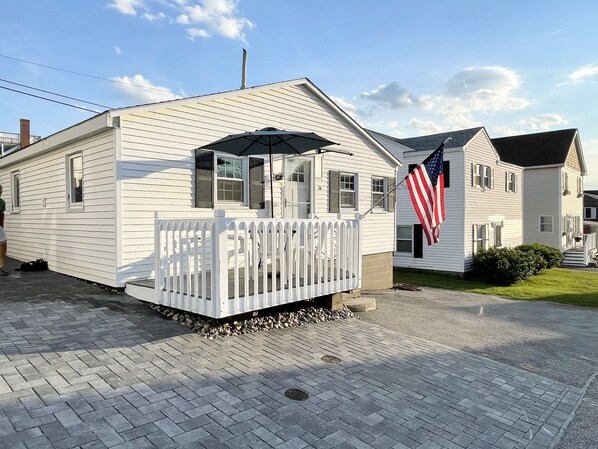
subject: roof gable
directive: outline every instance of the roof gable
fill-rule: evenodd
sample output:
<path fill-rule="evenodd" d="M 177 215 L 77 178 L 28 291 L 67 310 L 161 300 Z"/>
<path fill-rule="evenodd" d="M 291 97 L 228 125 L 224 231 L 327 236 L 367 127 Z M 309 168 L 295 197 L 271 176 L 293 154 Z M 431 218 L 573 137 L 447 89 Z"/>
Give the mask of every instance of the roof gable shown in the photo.
<path fill-rule="evenodd" d="M 456 148 L 465 147 L 484 127 L 477 127 L 468 129 L 441 133 L 411 138 L 391 138 L 401 144 L 410 148 L 415 151 L 432 151 L 439 147 L 446 139 L 451 138 L 444 148 Z"/>
<path fill-rule="evenodd" d="M 578 134 L 577 129 L 567 129 L 555 131 L 498 138 L 492 139 L 493 144 L 500 156 L 501 160 L 517 165 L 526 167 L 565 164 L 569 152 L 572 148 L 579 147 L 578 150 L 581 153 L 580 145 L 574 145 L 578 139 Z M 585 171 L 582 157 L 580 159 L 582 172 Z"/>

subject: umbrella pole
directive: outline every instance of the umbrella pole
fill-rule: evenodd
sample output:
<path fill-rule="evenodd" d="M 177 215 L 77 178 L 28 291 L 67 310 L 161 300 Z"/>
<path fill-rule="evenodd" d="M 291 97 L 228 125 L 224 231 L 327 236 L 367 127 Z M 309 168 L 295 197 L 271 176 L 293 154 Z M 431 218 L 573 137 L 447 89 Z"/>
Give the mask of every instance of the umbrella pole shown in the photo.
<path fill-rule="evenodd" d="M 270 183 L 271 203 L 271 217 L 274 218 L 274 205 L 273 200 L 274 196 L 273 191 L 273 167 L 272 148 L 270 144 L 269 146 L 269 153 L 270 173 Z"/>

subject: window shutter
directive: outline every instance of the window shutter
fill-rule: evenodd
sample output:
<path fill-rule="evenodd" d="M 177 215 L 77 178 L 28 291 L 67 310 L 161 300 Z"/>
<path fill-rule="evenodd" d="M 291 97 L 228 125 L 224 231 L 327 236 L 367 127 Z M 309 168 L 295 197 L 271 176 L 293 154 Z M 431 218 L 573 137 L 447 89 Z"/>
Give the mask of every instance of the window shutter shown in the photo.
<path fill-rule="evenodd" d="M 214 208 L 214 154 L 212 150 L 195 149 L 195 207 L 202 208 Z"/>
<path fill-rule="evenodd" d="M 505 191 L 508 192 L 509 190 L 509 172 L 505 172 Z"/>
<path fill-rule="evenodd" d="M 450 161 L 444 161 L 443 164 L 444 187 L 445 188 L 451 187 L 450 186 Z"/>
<path fill-rule="evenodd" d="M 394 212 L 395 210 L 396 196 L 396 188 L 395 190 L 396 183 L 396 179 L 394 178 L 387 177 L 385 181 L 389 193 L 387 198 L 388 204 L 388 209 L 386 209 L 390 212 Z"/>
<path fill-rule="evenodd" d="M 483 225 L 483 247 L 484 249 L 488 249 L 489 247 L 489 226 L 487 225 Z"/>
<path fill-rule="evenodd" d="M 489 181 L 490 187 L 492 189 L 494 189 L 494 170 L 493 168 L 489 168 L 490 183 Z"/>
<path fill-rule="evenodd" d="M 517 178 L 516 174 L 513 174 L 513 184 L 514 190 L 512 191 L 517 192 Z"/>
<path fill-rule="evenodd" d="M 421 224 L 415 224 L 413 227 L 413 258 L 423 258 L 423 229 Z"/>
<path fill-rule="evenodd" d="M 477 240 L 476 229 L 476 225 L 472 225 L 472 242 L 473 254 L 476 254 Z"/>
<path fill-rule="evenodd" d="M 477 168 L 476 164 L 472 162 L 471 167 L 471 186 L 474 187 L 476 186 L 475 181 L 475 176 Z"/>
<path fill-rule="evenodd" d="M 340 212 L 340 171 L 329 171 L 329 213 L 336 213 Z"/>
<path fill-rule="evenodd" d="M 260 158 L 255 158 L 249 157 L 249 205 L 250 209 L 265 209 L 264 163 L 264 159 Z"/>

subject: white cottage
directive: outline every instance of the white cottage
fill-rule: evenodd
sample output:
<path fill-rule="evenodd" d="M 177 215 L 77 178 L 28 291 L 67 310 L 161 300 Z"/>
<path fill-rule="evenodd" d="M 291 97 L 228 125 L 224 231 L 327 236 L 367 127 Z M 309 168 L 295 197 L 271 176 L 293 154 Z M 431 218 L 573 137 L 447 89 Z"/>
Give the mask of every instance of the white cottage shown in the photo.
<path fill-rule="evenodd" d="M 372 206 L 372 200 L 387 192 L 394 181 L 399 161 L 355 122 L 307 78 L 239 90 L 106 111 L 0 158 L 0 178 L 9 208 L 6 218 L 10 257 L 24 261 L 44 257 L 52 270 L 115 287 L 124 287 L 134 281 L 155 278 L 157 292 L 143 298 L 215 316 L 224 316 L 308 297 L 355 288 L 386 288 L 392 284 L 392 254 L 394 243 L 394 196 L 361 221 L 355 217 Z M 291 157 L 276 157 L 272 168 L 264 158 L 236 158 L 229 155 L 197 152 L 196 148 L 230 134 L 269 127 L 291 130 L 311 131 L 340 144 L 333 149 L 342 151 Z M 270 217 L 269 196 L 271 177 L 274 181 L 274 217 Z M 246 304 L 229 304 L 231 297 Z M 200 308 L 193 299 L 205 301 Z M 237 270 L 232 276 L 224 271 Z"/>
<path fill-rule="evenodd" d="M 397 188 L 396 229 L 396 244 L 393 260 L 394 266 L 418 269 L 460 273 L 470 270 L 475 252 L 482 248 L 518 245 L 522 243 L 522 193 L 523 189 L 522 168 L 502 161 L 493 146 L 484 127 L 469 129 L 412 138 L 401 139 L 370 131 L 373 136 L 403 162 L 398 178 L 399 182 L 450 136 L 444 150 L 444 176 L 446 220 L 441 224 L 440 242 L 429 246 L 424 243 L 422 228 L 412 206 L 406 185 Z"/>

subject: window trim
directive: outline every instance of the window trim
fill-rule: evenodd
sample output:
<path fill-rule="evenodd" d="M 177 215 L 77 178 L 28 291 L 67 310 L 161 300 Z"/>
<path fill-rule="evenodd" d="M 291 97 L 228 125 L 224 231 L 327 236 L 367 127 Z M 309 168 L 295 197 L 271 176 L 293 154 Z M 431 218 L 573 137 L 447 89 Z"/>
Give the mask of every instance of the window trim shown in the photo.
<path fill-rule="evenodd" d="M 487 222 L 486 224 L 473 224 L 474 229 L 473 242 L 472 241 L 473 247 L 473 254 L 475 255 L 479 251 L 478 244 L 481 240 L 481 249 L 488 249 L 489 245 L 489 237 L 488 226 Z M 481 228 L 482 234 L 480 238 L 479 231 Z"/>
<path fill-rule="evenodd" d="M 413 225 L 395 225 L 395 253 L 400 255 L 401 254 L 406 254 L 413 255 L 414 249 L 414 232 Z M 405 228 L 409 228 L 411 236 L 410 239 L 403 238 L 399 239 L 398 234 L 398 227 Z M 404 251 L 398 251 L 398 240 L 403 241 L 410 241 L 410 252 Z"/>
<path fill-rule="evenodd" d="M 502 223 L 495 223 L 494 226 L 494 247 L 498 248 L 503 247 L 503 236 L 504 224 Z M 497 243 L 497 240 L 499 240 L 499 243 Z"/>
<path fill-rule="evenodd" d="M 597 207 L 584 207 L 584 219 L 589 220 L 593 220 L 597 219 L 597 215 L 598 209 Z"/>
<path fill-rule="evenodd" d="M 21 209 L 21 194 L 20 196 L 21 191 L 20 174 L 20 169 L 12 172 L 11 173 L 10 177 L 11 181 L 11 213 L 20 213 Z M 18 204 L 15 204 L 15 199 L 18 199 Z M 14 182 L 16 178 L 17 182 Z"/>
<path fill-rule="evenodd" d="M 472 178 L 473 187 L 477 188 L 481 188 L 483 190 L 489 189 L 493 189 L 494 169 L 490 166 L 474 163 L 473 162 L 472 173 Z"/>
<path fill-rule="evenodd" d="M 340 210 L 353 211 L 358 210 L 358 173 L 341 172 L 339 174 L 339 206 Z M 342 176 L 349 176 L 353 177 L 353 190 L 343 189 L 342 184 Z M 343 197 L 343 192 L 353 192 L 353 206 L 344 206 L 342 201 Z"/>
<path fill-rule="evenodd" d="M 506 187 L 506 191 L 510 193 L 516 193 L 517 189 L 517 176 L 515 172 L 507 172 Z"/>
<path fill-rule="evenodd" d="M 382 192 L 376 192 L 377 195 L 382 195 L 383 199 L 373 210 L 373 212 L 384 212 L 388 211 L 388 204 L 389 196 L 387 195 L 388 191 L 387 178 L 380 176 L 372 176 L 371 181 L 372 208 L 378 199 L 374 199 L 374 180 L 382 181 Z"/>
<path fill-rule="evenodd" d="M 84 179 L 83 172 L 84 174 L 83 154 L 82 150 L 77 152 L 66 155 L 66 194 L 67 208 L 70 210 L 82 210 L 84 205 L 84 194 L 83 187 Z M 72 161 L 79 158 L 81 159 L 81 201 L 73 202 L 71 197 L 73 190 L 72 182 L 74 178 L 73 174 L 71 170 L 72 166 Z"/>
<path fill-rule="evenodd" d="M 248 165 L 248 157 L 244 156 L 237 156 L 227 153 L 214 152 L 213 185 L 213 194 L 214 196 L 213 201 L 214 205 L 233 205 L 244 206 L 248 205 L 248 184 L 249 180 Z M 242 182 L 242 201 L 219 199 L 218 196 L 218 180 L 227 180 L 235 182 Z M 242 172 L 241 179 L 237 178 L 220 177 L 218 174 L 218 158 L 221 158 L 241 161 L 241 168 Z"/>
<path fill-rule="evenodd" d="M 539 232 L 542 233 L 550 233 L 550 234 L 554 233 L 554 216 L 552 215 L 540 215 L 539 218 Z M 542 230 L 542 218 L 550 218 L 551 231 Z"/>

